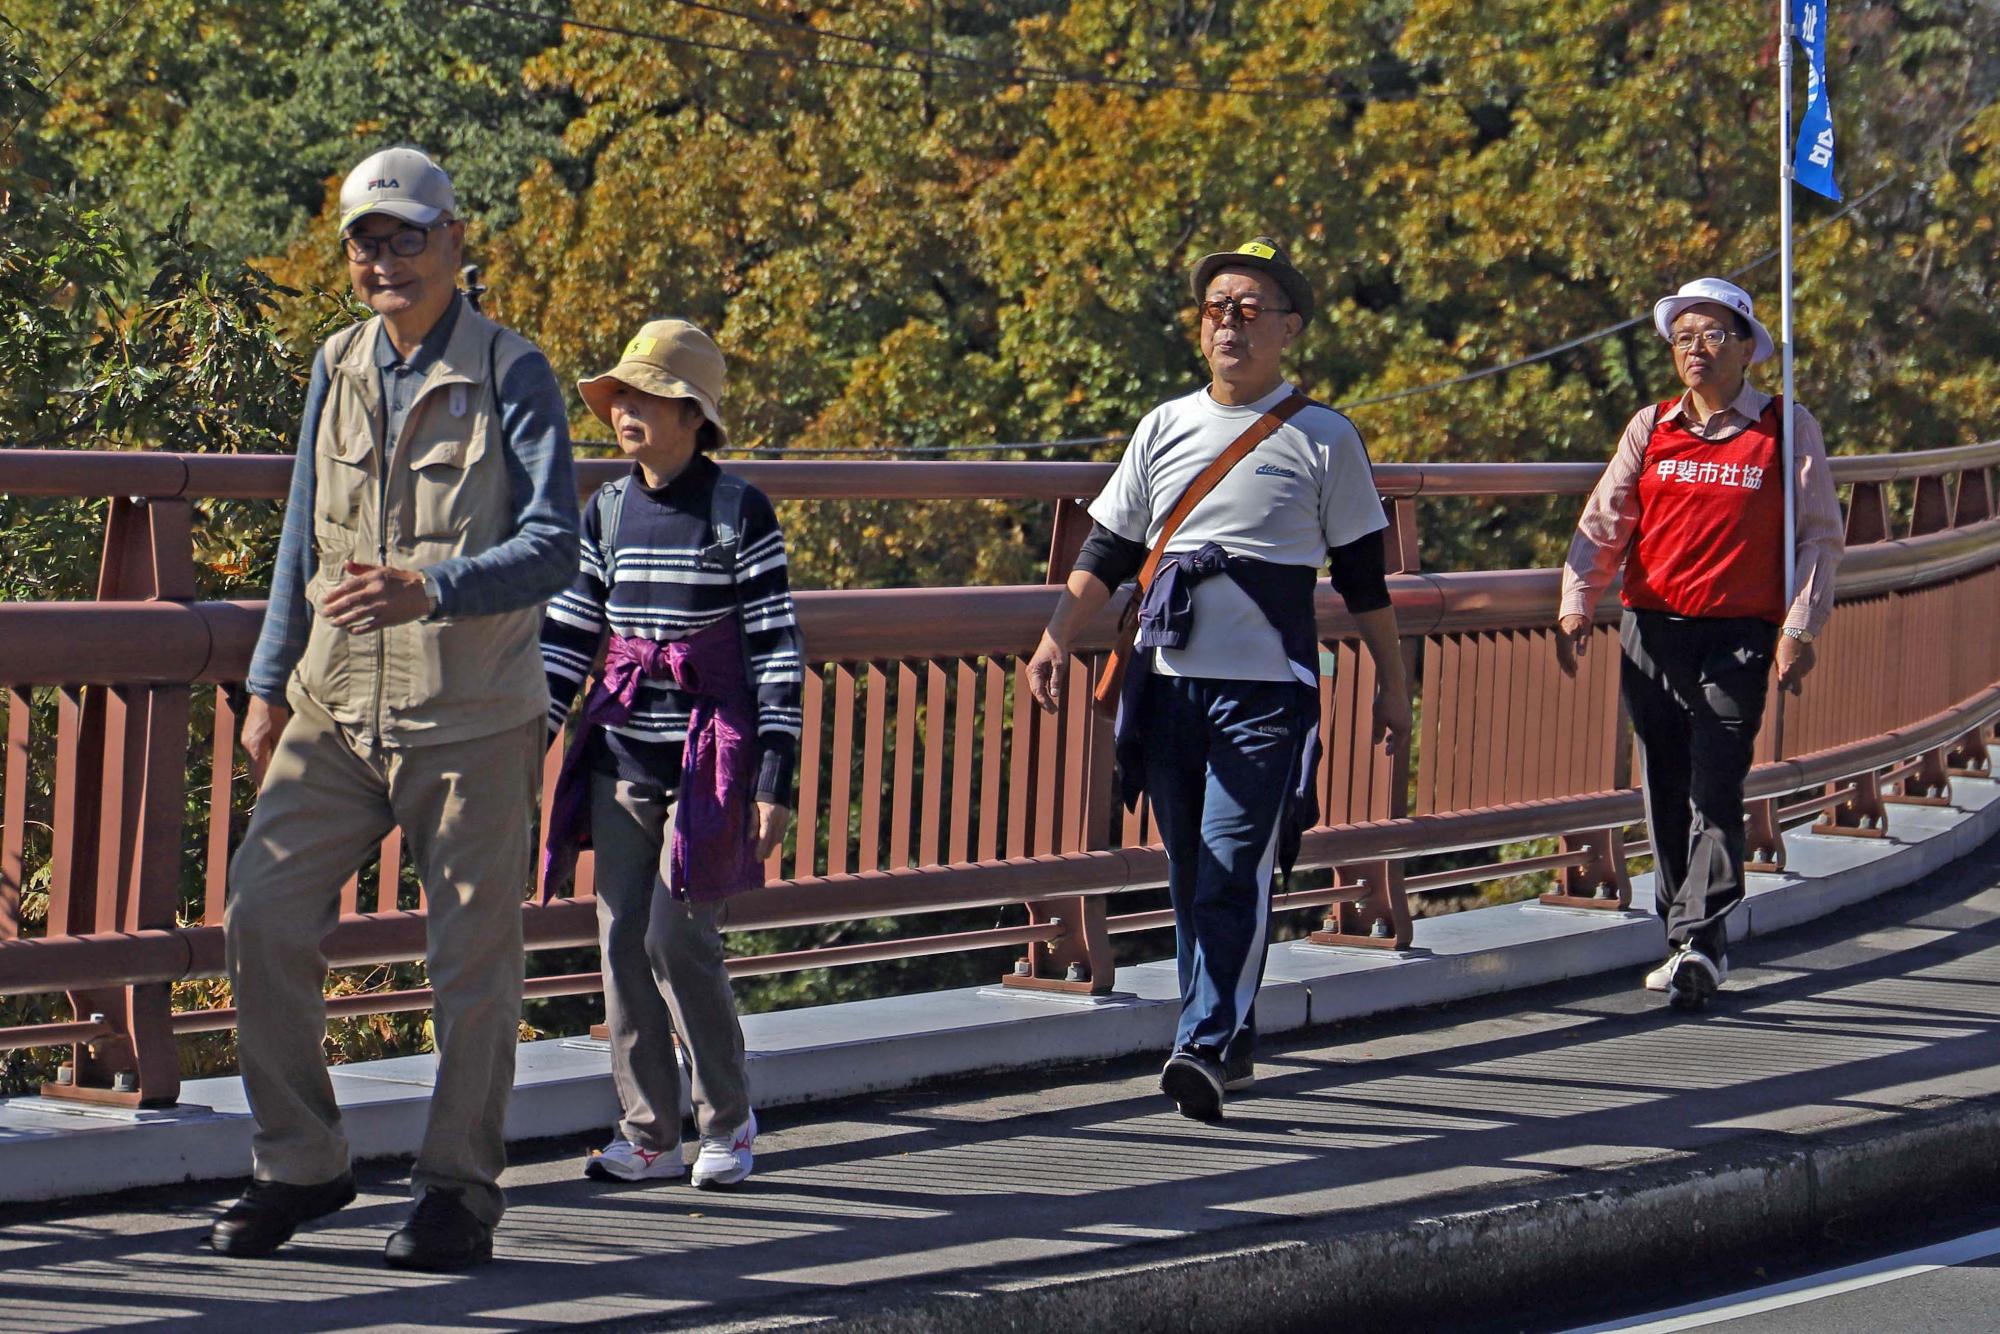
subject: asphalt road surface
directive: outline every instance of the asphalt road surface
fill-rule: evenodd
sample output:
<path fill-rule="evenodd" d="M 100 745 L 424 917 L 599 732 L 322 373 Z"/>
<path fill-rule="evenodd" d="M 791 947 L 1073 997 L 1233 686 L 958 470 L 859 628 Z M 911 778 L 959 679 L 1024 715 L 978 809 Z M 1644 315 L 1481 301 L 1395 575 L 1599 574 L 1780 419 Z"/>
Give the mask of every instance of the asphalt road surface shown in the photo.
<path fill-rule="evenodd" d="M 1665 1300 L 1655 1293 L 1646 1307 L 1534 1327 L 1556 1334 L 1661 1334 L 1697 1330 L 1721 1334 L 1989 1334 L 2000 1328 L 2000 1208 L 1874 1238 L 1831 1242 L 1801 1267 L 1760 1278 L 1754 1266 L 1723 1276 L 1710 1292 L 1696 1294 L 1684 1289 Z"/>

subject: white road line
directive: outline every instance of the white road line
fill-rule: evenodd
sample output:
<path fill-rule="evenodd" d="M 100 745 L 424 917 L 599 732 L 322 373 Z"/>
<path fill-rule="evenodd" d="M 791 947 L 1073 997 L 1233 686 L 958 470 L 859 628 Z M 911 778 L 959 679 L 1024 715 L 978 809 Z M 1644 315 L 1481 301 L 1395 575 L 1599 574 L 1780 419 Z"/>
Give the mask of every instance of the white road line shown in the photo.
<path fill-rule="evenodd" d="M 2000 1253 L 2000 1227 L 1941 1243 L 1734 1294 L 1669 1309 L 1568 1330 L 1563 1334 L 1663 1334 L 1701 1328 L 1730 1320 L 1807 1303 L 1882 1284 L 1901 1280 Z"/>

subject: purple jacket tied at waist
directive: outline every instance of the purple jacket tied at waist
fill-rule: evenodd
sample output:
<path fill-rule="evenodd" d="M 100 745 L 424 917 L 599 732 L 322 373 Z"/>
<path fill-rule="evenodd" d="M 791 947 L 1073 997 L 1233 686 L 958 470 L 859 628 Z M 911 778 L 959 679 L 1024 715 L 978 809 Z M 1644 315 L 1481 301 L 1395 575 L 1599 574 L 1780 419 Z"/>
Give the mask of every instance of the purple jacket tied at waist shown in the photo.
<path fill-rule="evenodd" d="M 747 678 L 740 634 L 734 618 L 727 618 L 684 640 L 668 642 L 611 635 L 603 669 L 587 701 L 580 729 L 566 755 L 553 797 L 544 865 L 543 898 L 547 898 L 573 878 L 577 853 L 589 844 L 590 757 L 598 729 L 622 725 L 629 717 L 641 680 L 671 678 L 693 701 L 679 779 L 667 873 L 668 889 L 677 897 L 700 901 L 717 899 L 764 885 L 764 866 L 755 858 L 756 701 Z"/>

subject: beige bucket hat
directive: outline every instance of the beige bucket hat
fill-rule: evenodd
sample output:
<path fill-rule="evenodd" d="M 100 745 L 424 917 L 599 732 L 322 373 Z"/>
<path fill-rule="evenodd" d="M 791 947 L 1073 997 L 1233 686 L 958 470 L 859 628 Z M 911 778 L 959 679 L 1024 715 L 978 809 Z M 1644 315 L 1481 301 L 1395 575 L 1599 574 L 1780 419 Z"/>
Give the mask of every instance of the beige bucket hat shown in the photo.
<path fill-rule="evenodd" d="M 710 336 L 691 322 L 680 319 L 664 319 L 647 322 L 626 345 L 616 365 L 604 373 L 578 381 L 579 392 L 594 415 L 610 426 L 610 402 L 618 384 L 663 398 L 691 398 L 698 403 L 708 421 L 713 424 L 723 444 L 728 436 L 719 405 L 725 389 L 726 361 Z"/>

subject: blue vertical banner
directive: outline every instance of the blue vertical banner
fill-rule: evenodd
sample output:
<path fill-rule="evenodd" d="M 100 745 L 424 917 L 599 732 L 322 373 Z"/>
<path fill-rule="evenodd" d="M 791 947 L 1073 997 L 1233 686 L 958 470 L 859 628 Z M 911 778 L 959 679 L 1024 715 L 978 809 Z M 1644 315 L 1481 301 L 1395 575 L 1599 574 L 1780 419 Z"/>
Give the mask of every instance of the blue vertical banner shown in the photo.
<path fill-rule="evenodd" d="M 1794 176 L 1797 183 L 1832 200 L 1842 198 L 1834 177 L 1834 132 L 1831 118 L 1826 73 L 1827 0 L 1792 0 L 1791 13 L 1797 36 L 1808 57 L 1807 105 L 1799 124 L 1794 160 Z"/>

